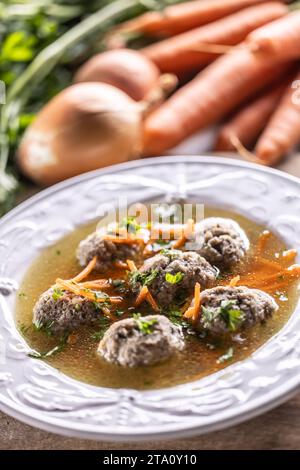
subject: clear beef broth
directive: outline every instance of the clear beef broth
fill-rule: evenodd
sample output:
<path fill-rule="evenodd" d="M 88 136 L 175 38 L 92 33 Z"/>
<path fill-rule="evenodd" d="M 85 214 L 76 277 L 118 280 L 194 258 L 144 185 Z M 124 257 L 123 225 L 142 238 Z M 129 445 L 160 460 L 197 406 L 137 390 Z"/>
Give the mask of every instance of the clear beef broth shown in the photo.
<path fill-rule="evenodd" d="M 95 333 L 96 329 L 82 328 L 64 348 L 61 352 L 45 360 L 51 365 L 67 375 L 83 382 L 102 387 L 146 389 L 156 389 L 186 383 L 211 374 L 235 362 L 246 358 L 282 328 L 294 310 L 297 300 L 297 287 L 295 282 L 288 290 L 282 290 L 276 298 L 279 308 L 275 315 L 264 324 L 255 326 L 241 333 L 242 341 L 233 341 L 232 337 L 216 341 L 211 338 L 187 335 L 185 349 L 163 363 L 151 367 L 125 368 L 108 363 L 96 354 L 98 343 Z M 32 264 L 21 285 L 17 302 L 16 317 L 18 326 L 29 345 L 34 349 L 41 352 L 49 350 L 57 344 L 57 339 L 35 330 L 32 325 L 32 313 L 33 307 L 40 294 L 51 286 L 57 277 L 68 279 L 76 275 L 80 270 L 74 254 L 79 242 L 95 229 L 95 222 L 76 230 L 42 253 Z M 246 232 L 252 247 L 256 245 L 259 236 L 264 228 L 241 216 L 230 212 L 212 208 L 205 208 L 205 217 L 215 216 L 232 218 L 237 221 Z M 273 260 L 275 253 L 283 251 L 286 247 L 282 241 L 272 234 L 267 246 L 266 256 Z M 245 262 L 235 268 L 234 274 L 253 272 L 253 251 L 251 249 Z M 104 276 L 120 279 L 125 276 L 125 270 L 114 270 Z M 146 305 L 138 309 L 143 313 L 153 313 Z M 129 306 L 128 303 L 122 307 L 126 310 Z"/>

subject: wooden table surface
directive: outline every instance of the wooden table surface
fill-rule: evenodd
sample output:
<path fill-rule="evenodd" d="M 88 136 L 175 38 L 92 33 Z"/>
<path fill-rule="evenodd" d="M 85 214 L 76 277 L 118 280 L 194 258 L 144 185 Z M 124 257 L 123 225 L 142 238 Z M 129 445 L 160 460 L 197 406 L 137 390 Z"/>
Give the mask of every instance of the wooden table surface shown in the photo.
<path fill-rule="evenodd" d="M 42 431 L 23 424 L 0 412 L 0 449 L 39 449 L 43 450 L 48 449 L 54 450 L 59 449 L 93 449 L 104 450 L 125 449 L 136 450 L 140 449 L 155 450 L 176 449 L 180 450 L 231 449 L 249 449 L 253 450 L 266 449 L 300 449 L 300 392 L 293 399 L 277 408 L 261 416 L 239 425 L 225 430 L 197 437 L 170 441 L 157 441 L 141 443 L 112 443 L 96 442 L 63 437 Z M 282 164 L 280 168 L 300 178 L 300 155 L 295 154 Z"/>

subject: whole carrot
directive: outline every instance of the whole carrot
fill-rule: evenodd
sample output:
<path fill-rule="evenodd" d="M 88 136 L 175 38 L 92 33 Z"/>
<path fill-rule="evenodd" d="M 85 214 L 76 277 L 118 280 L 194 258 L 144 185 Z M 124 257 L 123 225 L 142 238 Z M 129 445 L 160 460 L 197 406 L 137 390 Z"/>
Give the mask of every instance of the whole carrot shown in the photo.
<path fill-rule="evenodd" d="M 167 7 L 161 11 L 146 13 L 134 19 L 124 23 L 115 32 L 122 32 L 130 34 L 135 33 L 139 33 L 156 37 L 171 36 L 187 31 L 191 29 L 211 22 L 249 6 L 265 2 L 265 0 L 193 0 L 195 1 L 184 2 L 180 4 Z"/>
<path fill-rule="evenodd" d="M 261 59 L 245 49 L 241 48 L 234 53 L 222 56 L 209 66 L 194 79 L 175 93 L 170 99 L 146 119 L 144 126 L 144 155 L 157 155 L 173 147 L 195 132 L 218 121 L 235 108 L 244 100 L 268 83 L 275 79 L 286 65 L 284 62 L 265 58 Z"/>
<path fill-rule="evenodd" d="M 164 72 L 170 72 L 178 74 L 199 68 L 215 60 L 217 54 L 207 52 L 203 46 L 219 44 L 222 45 L 233 46 L 243 41 L 250 32 L 271 21 L 287 14 L 289 10 L 287 6 L 277 1 L 274 1 L 250 7 L 206 25 L 154 44 L 142 49 L 142 52 Z"/>
<path fill-rule="evenodd" d="M 270 92 L 261 94 L 258 98 L 256 98 L 234 115 L 226 124 L 222 126 L 217 138 L 216 149 L 218 151 L 232 151 L 236 149 L 235 143 L 237 140 L 247 147 L 251 146 L 256 140 L 275 109 L 285 88 L 286 84 L 281 83 L 272 88 Z"/>
<path fill-rule="evenodd" d="M 280 57 L 284 57 L 288 60 L 289 59 L 300 58 L 300 11 L 296 11 L 291 13 L 283 18 L 278 19 L 268 24 L 257 29 L 249 34 L 245 42 L 252 51 L 265 56 L 270 55 Z"/>
<path fill-rule="evenodd" d="M 276 110 L 272 116 L 265 130 L 258 141 L 255 150 L 255 155 L 262 160 L 268 165 L 274 165 L 288 152 L 294 148 L 300 140 L 300 97 L 299 95 L 293 86 L 293 84 L 299 84 L 300 77 L 300 73 L 295 78 L 296 81 L 290 83 L 285 92 Z"/>

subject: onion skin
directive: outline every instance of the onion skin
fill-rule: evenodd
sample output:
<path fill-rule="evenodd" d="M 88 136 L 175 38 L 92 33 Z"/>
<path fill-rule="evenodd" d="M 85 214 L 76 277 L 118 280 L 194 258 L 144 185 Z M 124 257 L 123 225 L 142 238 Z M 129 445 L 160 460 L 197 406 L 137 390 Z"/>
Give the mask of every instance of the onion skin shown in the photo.
<path fill-rule="evenodd" d="M 115 86 L 124 92 L 136 101 L 140 101 L 146 98 L 157 85 L 160 74 L 159 69 L 146 57 L 139 52 L 127 49 L 118 49 L 97 54 L 80 67 L 74 78 L 75 83 L 82 82 L 103 82 Z"/>
<path fill-rule="evenodd" d="M 20 145 L 18 152 L 18 163 L 24 174 L 40 185 L 50 185 L 70 177 L 92 170 L 114 164 L 128 161 L 139 156 L 141 149 L 141 138 L 142 114 L 138 104 L 120 90 L 107 84 L 97 83 L 79 83 L 71 86 L 60 93 L 54 98 L 42 109 L 33 123 L 26 131 Z"/>

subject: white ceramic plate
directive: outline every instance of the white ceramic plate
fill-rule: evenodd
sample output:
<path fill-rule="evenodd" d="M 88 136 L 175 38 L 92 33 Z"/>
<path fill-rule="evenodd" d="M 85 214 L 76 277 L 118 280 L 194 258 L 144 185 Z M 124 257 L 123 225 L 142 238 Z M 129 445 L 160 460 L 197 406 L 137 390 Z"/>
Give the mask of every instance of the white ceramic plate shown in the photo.
<path fill-rule="evenodd" d="M 217 373 L 195 382 L 162 390 L 146 392 L 123 389 L 109 389 L 90 386 L 69 378 L 42 362 L 27 357 L 28 347 L 16 329 L 14 321 L 14 307 L 18 285 L 34 257 L 44 248 L 83 223 L 96 218 L 98 203 L 117 202 L 118 196 L 126 196 L 129 203 L 160 198 L 182 197 L 233 210 L 266 225 L 286 240 L 287 244 L 300 250 L 300 181 L 277 171 L 221 157 L 167 157 L 137 161 L 86 174 L 52 187 L 22 204 L 0 221 L 0 406 L 3 411 L 27 423 L 56 433 L 93 439 L 118 440 L 140 440 L 159 439 L 198 434 L 226 427 L 262 413 L 289 398 L 300 385 L 300 304 L 288 324 L 274 337 L 252 356 L 246 360 L 232 365 Z"/>

